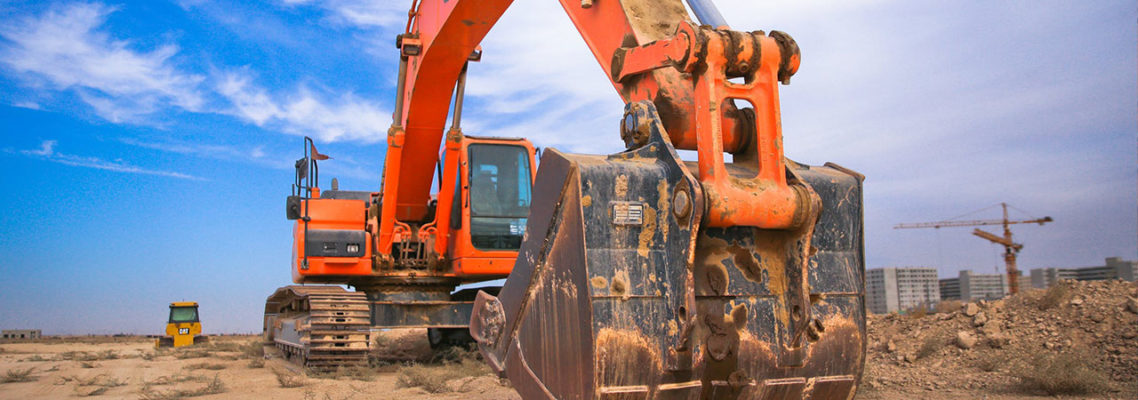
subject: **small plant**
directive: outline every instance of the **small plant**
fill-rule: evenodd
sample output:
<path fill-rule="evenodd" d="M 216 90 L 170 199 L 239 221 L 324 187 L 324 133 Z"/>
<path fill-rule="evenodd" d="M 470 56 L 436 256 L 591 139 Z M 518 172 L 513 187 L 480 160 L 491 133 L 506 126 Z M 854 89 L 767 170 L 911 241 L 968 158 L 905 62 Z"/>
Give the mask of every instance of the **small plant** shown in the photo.
<path fill-rule="evenodd" d="M 139 355 L 140 358 L 147 361 L 152 361 L 157 357 L 157 353 L 155 352 L 144 352 Z"/>
<path fill-rule="evenodd" d="M 28 361 L 32 362 L 45 361 L 49 361 L 49 359 L 47 359 L 38 354 L 33 355 L 33 356 L 26 358 L 20 361 Z"/>
<path fill-rule="evenodd" d="M 996 354 L 988 354 L 981 357 L 974 361 L 973 366 L 978 369 L 985 372 L 993 372 L 998 370 L 1000 366 L 1006 364 L 1006 360 Z"/>
<path fill-rule="evenodd" d="M 446 382 L 455 379 L 484 375 L 490 372 L 488 367 L 472 355 L 468 354 L 456 362 L 446 362 L 438 366 L 408 365 L 401 368 L 396 382 L 398 387 L 421 387 L 426 391 L 432 393 L 442 393 L 451 391 Z"/>
<path fill-rule="evenodd" d="M 946 344 L 946 340 L 940 337 L 934 335 L 932 336 L 928 336 L 924 339 L 914 355 L 917 360 L 923 359 L 939 352 Z"/>
<path fill-rule="evenodd" d="M 247 365 L 248 368 L 263 368 L 265 364 L 263 359 L 259 358 L 255 358 L 255 359 L 250 360 L 248 364 Z"/>
<path fill-rule="evenodd" d="M 25 369 L 11 369 L 5 372 L 4 376 L 0 376 L 0 383 L 30 382 L 36 379 L 31 375 L 35 368 L 27 368 Z"/>
<path fill-rule="evenodd" d="M 184 367 L 184 369 L 191 370 L 207 369 L 208 370 L 219 370 L 227 368 L 224 364 L 203 362 L 188 365 Z"/>
<path fill-rule="evenodd" d="M 249 358 L 264 358 L 264 348 L 263 343 L 259 340 L 253 340 L 248 342 L 240 348 L 243 355 Z"/>
<path fill-rule="evenodd" d="M 354 365 L 352 366 L 339 366 L 333 370 L 325 371 L 309 370 L 307 376 L 314 377 L 321 379 L 335 379 L 346 378 L 359 381 L 373 381 L 378 371 L 365 365 Z"/>
<path fill-rule="evenodd" d="M 88 361 L 84 361 L 80 362 L 80 367 L 87 369 L 91 369 L 99 367 L 100 365 L 94 362 Z"/>
<path fill-rule="evenodd" d="M 1026 360 L 1019 362 L 1011 372 L 1012 376 L 1020 380 L 1020 389 L 1029 392 L 1044 392 L 1050 395 L 1066 394 L 1075 395 L 1101 393 L 1110 389 L 1108 385 L 1109 377 L 1104 373 L 1091 367 L 1093 358 L 1084 351 L 1070 351 L 1061 353 L 1041 353 L 1035 354 Z"/>
<path fill-rule="evenodd" d="M 962 306 L 962 302 L 959 300 L 943 300 L 945 301 L 938 302 L 934 308 L 935 313 L 941 314 L 948 313 L 960 310 Z"/>
<path fill-rule="evenodd" d="M 142 384 L 144 390 L 154 386 L 172 385 L 173 384 L 185 382 L 202 382 L 209 378 L 199 375 L 187 375 L 178 373 L 171 376 L 161 376 L 151 381 L 144 381 Z"/>
<path fill-rule="evenodd" d="M 199 358 L 203 358 L 211 356 L 211 351 L 206 349 L 196 349 L 194 350 L 190 350 L 178 351 L 173 353 L 174 357 L 180 360 L 184 359 Z"/>
<path fill-rule="evenodd" d="M 1062 282 L 1058 282 L 1046 290 L 1042 297 L 1039 300 L 1037 305 L 1040 310 L 1047 310 L 1060 305 L 1070 296 L 1070 289 Z"/>
<path fill-rule="evenodd" d="M 143 388 L 140 393 L 140 398 L 144 400 L 172 400 L 223 393 L 227 391 L 225 384 L 220 379 L 218 375 L 215 375 L 206 386 L 191 390 L 174 389 L 163 391 L 157 391 L 152 388 L 152 385 L 144 384 Z"/>
<path fill-rule="evenodd" d="M 928 308 L 923 304 L 920 305 L 909 310 L 906 314 L 909 318 L 914 319 L 921 319 L 928 315 Z"/>
<path fill-rule="evenodd" d="M 279 370 L 272 370 L 281 388 L 295 388 L 304 386 L 306 382 L 302 376 Z"/>
<path fill-rule="evenodd" d="M 397 387 L 420 387 L 430 393 L 442 393 L 451 391 L 446 384 L 449 374 L 438 370 L 439 367 L 430 367 L 422 365 L 409 365 L 400 369 L 400 374 L 397 380 Z"/>

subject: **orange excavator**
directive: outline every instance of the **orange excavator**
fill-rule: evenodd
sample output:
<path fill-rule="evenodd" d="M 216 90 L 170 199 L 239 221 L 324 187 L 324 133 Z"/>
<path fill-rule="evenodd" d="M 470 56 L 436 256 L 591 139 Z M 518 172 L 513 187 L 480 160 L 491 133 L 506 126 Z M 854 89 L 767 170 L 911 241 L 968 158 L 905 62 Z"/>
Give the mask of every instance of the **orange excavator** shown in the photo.
<path fill-rule="evenodd" d="M 801 55 L 795 40 L 781 31 L 732 31 L 709 0 L 639 0 L 559 0 L 626 106 L 617 131 L 627 150 L 611 155 L 578 155 L 547 148 L 537 169 L 533 145 L 524 140 L 464 136 L 460 126 L 466 69 L 481 57 L 479 43 L 510 5 L 510 0 L 413 0 L 405 31 L 396 40 L 400 53 L 399 82 L 380 192 L 319 190 L 317 160 L 327 159 L 307 140 L 287 209 L 294 225 L 294 282 L 348 284 L 354 293 L 335 286 L 291 286 L 280 289 L 266 301 L 265 334 L 287 353 L 312 366 L 332 366 L 364 360 L 371 328 L 427 327 L 433 345 L 473 338 L 487 363 L 525 398 L 640 398 L 849 399 L 855 391 L 865 363 L 865 328 L 862 175 L 837 165 L 808 166 L 783 157 L 778 88 L 797 72 Z M 457 284 L 509 276 L 502 288 L 454 291 Z M 676 150 L 695 150 L 696 161 L 682 161 Z"/>

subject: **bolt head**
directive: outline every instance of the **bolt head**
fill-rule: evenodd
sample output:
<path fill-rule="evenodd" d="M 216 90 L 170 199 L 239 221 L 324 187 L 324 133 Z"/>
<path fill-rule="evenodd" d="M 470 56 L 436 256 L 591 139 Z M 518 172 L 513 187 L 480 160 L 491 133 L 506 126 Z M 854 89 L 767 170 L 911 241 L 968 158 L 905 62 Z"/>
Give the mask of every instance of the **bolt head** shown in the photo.
<path fill-rule="evenodd" d="M 673 199 L 673 211 L 676 216 L 680 218 L 686 217 L 689 213 L 691 208 L 691 201 L 690 196 L 686 190 L 677 190 Z"/>

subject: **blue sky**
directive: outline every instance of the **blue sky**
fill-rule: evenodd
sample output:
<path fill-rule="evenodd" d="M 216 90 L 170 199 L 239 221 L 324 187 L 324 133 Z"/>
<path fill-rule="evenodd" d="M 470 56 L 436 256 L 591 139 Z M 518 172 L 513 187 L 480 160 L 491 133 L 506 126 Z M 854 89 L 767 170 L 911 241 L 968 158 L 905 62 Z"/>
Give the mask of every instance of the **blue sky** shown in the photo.
<path fill-rule="evenodd" d="M 198 300 L 208 332 L 259 332 L 263 300 L 275 288 L 289 283 L 290 224 L 282 212 L 303 135 L 314 136 L 321 151 L 335 158 L 321 165 L 324 179 L 337 176 L 345 189 L 377 190 L 393 100 L 397 56 L 392 37 L 404 27 L 407 3 L 399 1 L 326 0 L 236 1 L 187 0 L 122 2 L 0 1 L 0 173 L 10 194 L 1 197 L 0 264 L 0 328 L 42 328 L 47 333 L 159 333 L 169 301 Z M 1013 229 L 1022 243 L 1021 268 L 1098 265 L 1107 256 L 1138 257 L 1138 13 L 1132 1 L 957 2 L 855 1 L 737 1 L 718 1 L 726 20 L 739 30 L 776 29 L 790 33 L 802 47 L 803 63 L 792 84 L 781 89 L 786 155 L 816 165 L 830 160 L 866 174 L 866 240 L 869 267 L 930 265 L 947 277 L 964 268 L 990 273 L 1001 264 L 1000 249 L 970 235 L 970 229 L 892 230 L 895 223 L 946 219 L 1006 201 L 1018 208 L 1013 217 L 1053 216 L 1055 223 Z M 463 126 L 468 134 L 530 137 L 538 146 L 606 154 L 622 147 L 616 128 L 623 105 L 556 2 L 518 1 L 484 41 L 484 60 L 471 68 Z M 990 208 L 965 218 L 997 218 L 998 210 Z"/>

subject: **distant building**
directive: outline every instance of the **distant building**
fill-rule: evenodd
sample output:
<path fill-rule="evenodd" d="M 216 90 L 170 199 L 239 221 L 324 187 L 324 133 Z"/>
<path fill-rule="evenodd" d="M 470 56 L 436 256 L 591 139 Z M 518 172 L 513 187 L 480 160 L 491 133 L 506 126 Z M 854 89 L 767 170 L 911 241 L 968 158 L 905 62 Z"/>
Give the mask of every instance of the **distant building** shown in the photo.
<path fill-rule="evenodd" d="M 1042 268 L 1030 270 L 1032 286 L 1036 288 L 1046 288 L 1051 286 L 1059 280 L 1064 279 L 1086 281 L 1118 279 L 1128 281 L 1134 281 L 1138 272 L 1138 261 L 1124 261 L 1119 257 L 1105 258 L 1105 265 L 1079 268 Z"/>
<path fill-rule="evenodd" d="M 866 282 L 867 306 L 871 312 L 880 314 L 910 309 L 922 305 L 931 305 L 940 301 L 941 295 L 936 269 L 925 267 L 910 267 L 908 268 L 890 268 L 872 269 L 867 271 Z"/>
<path fill-rule="evenodd" d="M 940 279 L 939 282 L 941 300 L 961 300 L 960 282 L 960 278 L 947 278 L 945 279 Z"/>
<path fill-rule="evenodd" d="M 941 279 L 939 283 L 941 294 L 941 300 L 960 300 L 969 301 L 981 299 L 997 299 L 1005 296 L 1010 292 L 1006 274 L 977 274 L 968 269 L 959 272 L 958 277 Z"/>
<path fill-rule="evenodd" d="M 1078 275 L 1077 270 L 1073 269 L 1053 268 L 1040 268 L 1038 269 L 1031 269 L 1030 274 L 1032 287 L 1041 289 L 1050 287 L 1056 282 L 1060 280 L 1077 280 Z"/>
<path fill-rule="evenodd" d="M 4 330 L 0 331 L 0 338 L 5 339 L 39 339 L 42 335 L 41 330 L 35 329 L 37 330 Z"/>
<path fill-rule="evenodd" d="M 961 299 L 967 301 L 982 299 L 997 299 L 1005 297 L 1010 291 L 1007 274 L 975 274 L 968 270 L 964 270 L 959 273 Z"/>

